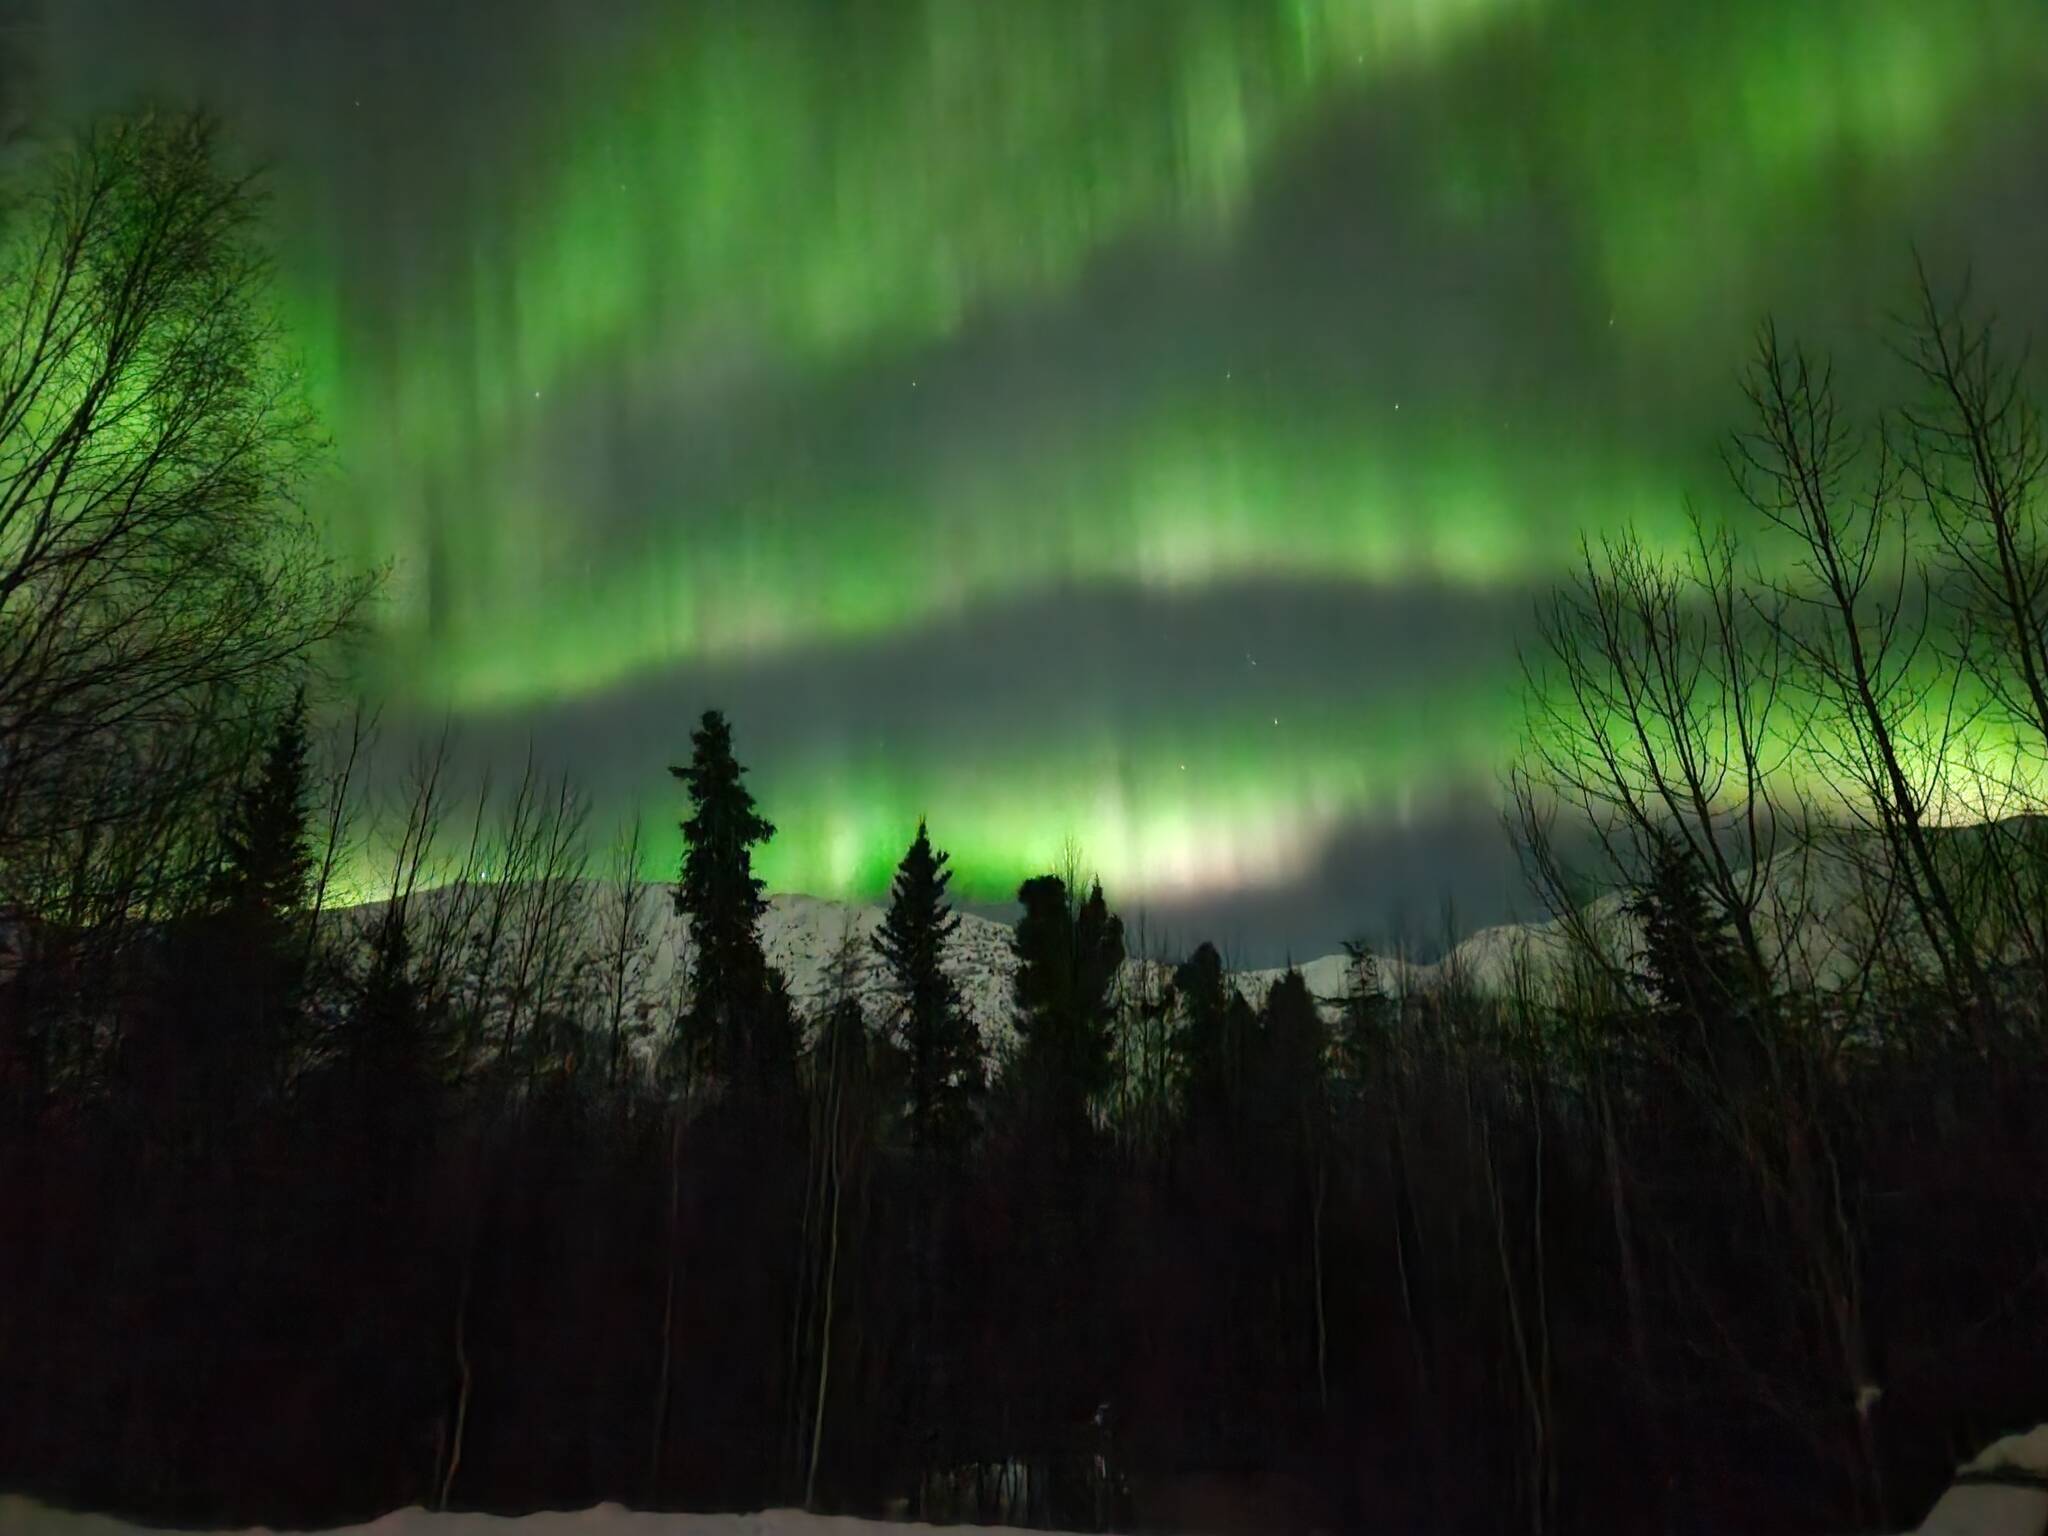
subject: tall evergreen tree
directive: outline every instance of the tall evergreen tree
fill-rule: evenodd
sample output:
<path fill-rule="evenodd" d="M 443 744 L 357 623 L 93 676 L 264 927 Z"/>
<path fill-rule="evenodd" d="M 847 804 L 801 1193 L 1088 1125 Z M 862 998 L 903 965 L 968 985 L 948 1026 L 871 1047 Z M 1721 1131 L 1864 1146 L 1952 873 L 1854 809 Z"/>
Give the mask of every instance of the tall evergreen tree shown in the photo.
<path fill-rule="evenodd" d="M 308 740 L 303 689 L 278 719 L 258 770 L 240 792 L 223 835 L 224 857 L 219 886 L 223 904 L 233 912 L 267 924 L 281 923 L 303 912 L 310 899 L 315 866 L 308 828 Z"/>
<path fill-rule="evenodd" d="M 1291 967 L 1269 990 L 1262 1012 L 1253 1098 L 1255 1135 L 1244 1163 L 1273 1250 L 1275 1287 L 1253 1310 L 1248 1335 L 1270 1340 L 1258 1365 L 1268 1393 L 1305 1407 L 1312 1363 L 1317 1402 L 1327 1406 L 1327 1323 L 1323 1231 L 1330 1162 L 1329 1033 L 1303 975 Z M 1305 1276 L 1295 1265 L 1304 1252 L 1309 1260 Z"/>
<path fill-rule="evenodd" d="M 1048 874 L 1025 881 L 1018 895 L 1024 910 L 1011 941 L 1018 965 L 1012 986 L 1020 1045 L 1015 1068 L 1021 1093 L 1034 1110 L 1061 1127 L 1085 1124 L 1090 1103 L 1108 1087 L 1112 1076 L 1112 992 L 1125 957 L 1123 922 L 1109 911 L 1098 881 L 1078 904 L 1062 878 Z"/>
<path fill-rule="evenodd" d="M 1297 1154 L 1313 1151 L 1324 1123 L 1329 1037 L 1315 1000 L 1299 970 L 1290 968 L 1269 991 L 1263 1011 L 1259 1080 L 1260 1119 L 1278 1147 Z"/>
<path fill-rule="evenodd" d="M 1648 876 L 1627 905 L 1627 911 L 1642 927 L 1639 980 L 1652 999 L 1659 1018 L 1678 1032 L 1682 1053 L 1703 1050 L 1715 1055 L 1728 1046 L 1745 1011 L 1741 953 L 1724 915 L 1717 911 L 1699 866 L 1681 840 L 1666 833 L 1657 839 Z"/>
<path fill-rule="evenodd" d="M 1348 963 L 1343 1009 L 1335 1041 L 1336 1075 L 1331 1087 L 1344 1101 L 1338 1117 L 1348 1119 L 1358 1110 L 1369 1083 L 1375 1081 L 1386 1066 L 1390 1048 L 1390 1022 L 1393 1010 L 1382 985 L 1379 960 L 1363 941 L 1351 940 L 1343 944 Z"/>
<path fill-rule="evenodd" d="M 437 1083 L 432 1022 L 416 975 L 410 922 L 404 901 L 392 901 L 377 922 L 366 961 L 355 984 L 351 1016 L 339 1060 L 338 1096 L 330 1107 L 348 1122 L 342 1135 L 358 1140 L 359 1171 L 373 1191 L 382 1192 L 401 1177 L 415 1155 L 430 1140 Z"/>
<path fill-rule="evenodd" d="M 307 737 L 302 693 L 276 720 L 260 759 L 228 808 L 207 904 L 172 937 L 156 1038 L 141 1046 L 139 1063 L 188 1124 L 182 1139 L 197 1147 L 218 1145 L 222 1135 L 247 1125 L 266 1097 L 279 1089 L 298 1024 L 308 946 L 300 922 L 309 903 L 314 867 L 307 824 Z"/>
<path fill-rule="evenodd" d="M 897 869 L 889 909 L 873 946 L 887 968 L 898 1006 L 897 1042 L 905 1060 L 908 1094 L 908 1120 L 913 1157 L 921 1166 L 927 1158 L 956 1156 L 972 1133 L 972 1104 L 985 1085 L 985 1060 L 979 1031 L 963 1010 L 956 982 L 945 967 L 946 946 L 959 927 L 959 917 L 946 903 L 951 876 L 946 853 L 933 847 L 923 820 Z"/>
<path fill-rule="evenodd" d="M 1206 1133 L 1232 1137 L 1239 1121 L 1254 1020 L 1252 1012 L 1225 972 L 1221 956 L 1213 944 L 1205 941 L 1177 968 L 1174 985 L 1180 1011 L 1180 1023 L 1175 1042 L 1187 1116 L 1194 1127 Z"/>
<path fill-rule="evenodd" d="M 974 1105 L 986 1085 L 984 1054 L 978 1029 L 962 1007 L 956 983 L 945 968 L 946 946 L 960 922 L 945 900 L 951 877 L 945 852 L 934 849 L 922 820 L 896 872 L 889 911 L 872 944 L 888 971 L 897 1002 L 896 1051 L 903 1073 L 913 1165 L 907 1228 L 909 1293 L 907 1364 L 899 1435 L 911 1460 L 925 1470 L 937 1457 L 942 1427 L 958 1419 L 941 1285 L 942 1257 L 950 1248 L 946 1199 L 973 1131 Z"/>
<path fill-rule="evenodd" d="M 692 809 L 682 826 L 684 850 L 674 898 L 678 912 L 688 921 L 691 943 L 691 1003 L 682 1021 L 683 1049 L 691 1065 L 715 1078 L 763 1088 L 793 1077 L 796 1032 L 783 978 L 766 963 L 758 923 L 768 904 L 751 862 L 753 848 L 771 838 L 776 828 L 759 813 L 733 753 L 730 725 L 720 711 L 706 711 L 692 737 L 692 761 L 669 771 L 686 786 Z"/>
<path fill-rule="evenodd" d="M 393 903 L 377 924 L 367 965 L 356 990 L 353 1043 L 349 1054 L 357 1095 L 368 1098 L 389 1087 L 395 1078 L 411 1075 L 423 1058 L 422 1011 L 418 985 L 413 973 L 413 949 L 409 925 L 401 903 Z"/>

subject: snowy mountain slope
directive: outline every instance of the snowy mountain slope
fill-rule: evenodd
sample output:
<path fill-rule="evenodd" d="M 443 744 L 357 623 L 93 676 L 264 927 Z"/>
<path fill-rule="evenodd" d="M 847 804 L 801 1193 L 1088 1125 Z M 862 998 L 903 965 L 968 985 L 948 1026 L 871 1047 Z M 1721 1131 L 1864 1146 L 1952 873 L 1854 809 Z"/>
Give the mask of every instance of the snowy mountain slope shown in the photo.
<path fill-rule="evenodd" d="M 798 894 L 772 895 L 760 926 L 766 958 L 782 972 L 800 1012 L 815 1017 L 849 986 L 878 1024 L 891 1018 L 897 1003 L 872 942 L 884 919 L 884 908 Z M 949 948 L 948 963 L 966 1007 L 993 1049 L 1012 1039 L 1012 984 L 1016 966 L 1009 924 L 964 911 Z M 646 939 L 635 969 L 636 1015 L 658 1029 L 680 995 L 687 971 L 687 927 L 674 911 L 670 885 L 651 881 L 632 890 L 632 926 Z M 573 914 L 567 945 L 601 972 L 609 937 L 620 930 L 619 889 L 593 882 L 563 893 L 562 905 Z M 445 887 L 420 892 L 414 897 L 410 917 L 416 936 L 443 922 L 478 936 L 489 922 L 475 897 Z M 1299 966 L 1312 993 L 1334 1009 L 1352 986 L 1353 963 L 1343 954 L 1324 956 Z M 1141 995 L 1157 996 L 1171 979 L 1172 963 L 1136 956 L 1125 967 L 1124 985 Z M 1381 961 L 1381 989 L 1391 992 L 1399 980 L 1413 987 L 1427 982 L 1433 968 Z M 1285 968 L 1238 972 L 1234 979 L 1250 1001 L 1258 1005 Z M 385 904 L 372 903 L 339 911 L 334 917 L 361 935 L 368 935 Z M 513 925 L 530 919 L 514 901 Z M 513 941 L 501 940 L 501 957 Z"/>
<path fill-rule="evenodd" d="M 1885 862 L 1874 835 L 1839 831 L 1812 847 L 1790 847 L 1771 860 L 1756 883 L 1756 931 L 1764 959 L 1782 987 L 1825 991 L 1845 985 L 1868 970 L 1879 951 L 1927 967 L 1933 956 L 1901 889 L 1883 878 Z M 2005 905 L 2010 893 L 1994 870 L 2003 867 L 2038 870 L 2048 864 L 2048 821 L 2024 816 L 2000 822 L 1930 828 L 1933 855 L 1988 955 L 2015 958 L 2019 950 Z M 1561 980 L 1571 950 L 1565 924 L 1552 920 L 1482 929 L 1461 941 L 1437 964 L 1409 971 L 1411 983 L 1456 979 L 1480 993 L 1499 995 L 1512 991 L 1522 976 L 1538 991 Z M 1581 908 L 1579 920 L 1615 965 L 1632 966 L 1642 947 L 1642 925 L 1628 913 L 1628 893 L 1610 891 Z M 1994 837 L 2005 866 L 1987 864 L 1983 856 Z"/>
<path fill-rule="evenodd" d="M 1785 986 L 1837 987 L 1868 967 L 1875 935 L 1889 926 L 1898 952 L 1911 956 L 1922 945 L 1897 897 L 1874 887 L 1853 847 L 1843 843 L 1830 852 L 1803 851 L 1775 859 L 1760 882 L 1757 930 L 1768 960 Z M 798 894 L 772 896 L 760 925 L 767 959 L 782 972 L 800 1012 L 814 1017 L 849 987 L 878 1024 L 891 1018 L 896 1003 L 873 943 L 884 909 Z M 1432 964 L 1378 956 L 1378 986 L 1388 996 L 1452 985 L 1499 997 L 1524 987 L 1541 996 L 1565 982 L 1571 947 L 1565 924 L 1554 921 L 1487 927 L 1468 936 Z M 1008 923 L 962 911 L 948 958 L 967 1008 L 993 1048 L 1011 1038 L 1011 994 L 1015 965 Z M 635 966 L 635 1013 L 656 1030 L 670 1017 L 686 974 L 687 938 L 667 884 L 652 881 L 630 889 L 631 925 L 646 941 Z M 620 889 L 594 882 L 556 890 L 555 903 L 571 950 L 600 972 L 608 938 L 620 929 Z M 1579 920 L 1618 968 L 1632 969 L 1643 942 L 1624 893 L 1609 893 L 1583 908 Z M 487 924 L 479 894 L 445 887 L 417 894 L 412 915 L 416 933 L 442 923 L 477 934 Z M 1348 955 L 1333 953 L 1297 965 L 1313 994 L 1332 1012 L 1353 989 L 1357 969 Z M 1127 962 L 1123 985 L 1137 996 L 1158 997 L 1171 977 L 1173 962 L 1140 955 Z M 1285 969 L 1238 971 L 1234 979 L 1249 1001 L 1259 1005 Z M 1958 828 L 1944 835 L 1957 858 L 1968 854 L 1981 832 Z M 382 903 L 336 914 L 366 934 Z M 533 903 L 514 893 L 513 925 L 534 921 Z M 1997 949 L 1994 927 L 1985 927 L 1988 941 Z"/>
<path fill-rule="evenodd" d="M 886 1017 L 894 1003 L 873 940 L 884 919 L 884 909 L 797 894 L 771 896 L 759 927 L 767 960 L 781 972 L 801 1013 L 817 1014 L 850 986 L 876 1020 Z M 675 913 L 670 885 L 648 881 L 631 890 L 631 927 L 642 939 L 633 961 L 634 985 L 644 1018 L 659 1023 L 683 991 L 688 965 L 687 924 Z M 1008 925 L 964 912 L 950 948 L 949 964 L 970 1014 L 988 1031 L 1008 1020 L 1013 961 Z M 560 904 L 571 913 L 565 946 L 598 973 L 604 970 L 622 923 L 619 888 L 590 882 L 563 893 Z M 478 893 L 441 886 L 416 893 L 408 913 L 417 957 L 437 924 L 449 923 L 480 947 L 491 920 Z M 372 931 L 387 904 L 375 902 L 338 910 L 333 920 L 365 938 Z M 513 932 L 536 921 L 531 907 L 514 895 L 505 926 Z M 516 937 L 500 939 L 500 970 L 509 968 Z"/>

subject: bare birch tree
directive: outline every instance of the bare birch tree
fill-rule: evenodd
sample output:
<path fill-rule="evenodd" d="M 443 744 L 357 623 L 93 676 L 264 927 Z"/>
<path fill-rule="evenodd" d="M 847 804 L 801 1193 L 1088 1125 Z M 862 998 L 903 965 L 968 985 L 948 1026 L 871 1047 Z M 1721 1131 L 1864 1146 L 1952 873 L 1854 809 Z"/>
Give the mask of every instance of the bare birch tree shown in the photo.
<path fill-rule="evenodd" d="M 1760 605 L 1738 576 L 1733 538 L 1694 522 L 1691 548 L 1677 558 L 1659 559 L 1630 533 L 1584 548 L 1578 570 L 1539 609 L 1536 644 L 1524 659 L 1528 703 L 1526 755 L 1513 781 L 1518 833 L 1538 888 L 1584 954 L 1624 968 L 1630 959 L 1586 928 L 1585 889 L 1554 837 L 1550 817 L 1562 811 L 1592 833 L 1602 865 L 1591 883 L 1607 889 L 1631 887 L 1644 879 L 1660 841 L 1674 838 L 1701 873 L 1714 906 L 1738 939 L 1754 996 L 1767 1001 L 1781 977 L 1782 952 L 1765 930 L 1767 902 L 1781 900 L 1782 779 L 1806 722 L 1786 691 L 1787 658 L 1774 602 Z"/>
<path fill-rule="evenodd" d="M 41 163 L 30 186 L 0 211 L 0 860 L 17 870 L 33 844 L 85 828 L 149 818 L 167 797 L 201 806 L 220 762 L 186 763 L 191 772 L 143 777 L 141 766 L 201 756 L 218 721 L 259 712 L 350 624 L 368 587 L 336 572 L 292 496 L 321 446 L 267 303 L 267 268 L 253 236 L 262 205 L 258 183 L 223 168 L 213 125 L 202 117 L 148 116 L 95 127 Z M 126 765 L 132 794 L 107 794 L 104 779 Z"/>
<path fill-rule="evenodd" d="M 1827 809 L 1852 835 L 1836 841 L 1835 856 L 1859 864 L 1873 844 L 1970 1035 L 1981 1047 L 1989 1038 L 1996 1006 L 1954 864 L 1939 847 L 1950 773 L 1965 753 L 1971 725 L 1969 707 L 1929 641 L 1936 616 L 1928 571 L 1909 524 L 1906 468 L 1884 434 L 1860 434 L 1842 417 L 1828 366 L 1787 345 L 1766 325 L 1744 385 L 1753 424 L 1731 440 L 1727 464 L 1743 500 L 1792 546 L 1789 567 L 1768 588 L 1780 602 L 1771 619 L 1814 714 L 1804 738 L 1809 779 L 1826 798 Z"/>
<path fill-rule="evenodd" d="M 653 949 L 660 904 L 647 902 L 643 870 L 646 850 L 643 819 L 637 812 L 628 818 L 612 848 L 609 873 L 598 913 L 598 961 L 601 977 L 603 1024 L 606 1034 L 606 1083 L 615 1095 L 625 1087 L 633 1071 L 632 1050 L 652 1030 L 648 1015 L 653 1003 Z"/>

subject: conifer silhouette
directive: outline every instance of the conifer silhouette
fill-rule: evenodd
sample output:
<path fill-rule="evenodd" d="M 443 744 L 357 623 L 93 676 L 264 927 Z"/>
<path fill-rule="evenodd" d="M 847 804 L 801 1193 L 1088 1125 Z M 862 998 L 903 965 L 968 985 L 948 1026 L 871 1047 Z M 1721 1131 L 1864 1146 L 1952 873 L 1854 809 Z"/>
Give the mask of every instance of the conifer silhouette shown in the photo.
<path fill-rule="evenodd" d="M 706 711 L 693 735 L 691 762 L 669 770 L 687 789 L 692 812 L 682 824 L 684 847 L 674 904 L 690 926 L 690 1004 L 681 1022 L 683 1047 L 691 1067 L 721 1081 L 742 1080 L 758 1088 L 794 1069 L 794 1030 L 783 978 L 766 964 L 758 923 L 767 908 L 762 882 L 752 871 L 752 849 L 774 836 L 775 826 L 760 815 L 733 753 L 730 725 L 720 711 Z"/>
<path fill-rule="evenodd" d="M 945 966 L 946 947 L 960 923 L 945 897 L 952 877 L 946 853 L 933 847 L 923 821 L 898 866 L 888 911 L 873 944 L 886 969 L 898 1002 L 897 1043 L 903 1054 L 908 1082 L 908 1126 L 915 1160 L 956 1155 L 971 1133 L 974 1101 L 984 1086 L 985 1065 L 979 1032 L 962 1007 L 957 985 Z"/>

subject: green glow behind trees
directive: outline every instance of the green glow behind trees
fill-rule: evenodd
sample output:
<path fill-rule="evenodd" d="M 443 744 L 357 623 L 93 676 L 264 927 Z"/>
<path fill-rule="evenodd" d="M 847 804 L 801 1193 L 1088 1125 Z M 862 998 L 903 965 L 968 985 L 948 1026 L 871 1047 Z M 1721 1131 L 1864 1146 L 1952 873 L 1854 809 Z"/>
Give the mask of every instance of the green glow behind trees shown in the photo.
<path fill-rule="evenodd" d="M 852 655 L 1077 587 L 1196 594 L 1246 579 L 1348 582 L 1365 605 L 1428 583 L 1512 604 L 1569 570 L 1577 537 L 1634 525 L 1657 550 L 1680 546 L 1685 495 L 1719 493 L 1710 449 L 1740 405 L 1731 382 L 1756 319 L 1838 303 L 1863 323 L 1899 297 L 1910 251 L 1959 174 L 2035 126 L 2048 64 L 2048 14 L 2033 0 L 1828 0 L 1700 6 L 1672 0 L 1054 0 L 1027 6 L 920 0 L 848 6 L 725 0 L 570 31 L 518 101 L 450 103 L 442 141 L 363 167 L 377 83 L 328 82 L 332 113 L 271 105 L 305 150 L 279 156 L 289 319 L 345 471 L 316 498 L 338 553 L 399 566 L 372 666 L 378 688 L 414 718 L 497 721 L 677 675 L 748 724 L 746 701 L 719 692 L 734 667 L 819 650 Z M 1073 836 L 1119 894 L 1291 878 L 1346 821 L 1385 820 L 1452 786 L 1490 785 L 1517 744 L 1514 661 L 1501 657 L 1411 697 L 1385 683 L 1402 657 L 1360 658 L 1356 683 L 1319 681 L 1283 709 L 1147 707 L 1049 720 L 1002 743 L 823 740 L 760 762 L 761 799 L 783 831 L 760 864 L 771 885 L 876 897 L 920 812 L 955 855 L 966 896 L 1002 895 Z M 373 215 L 353 222 L 334 210 L 368 180 Z"/>

